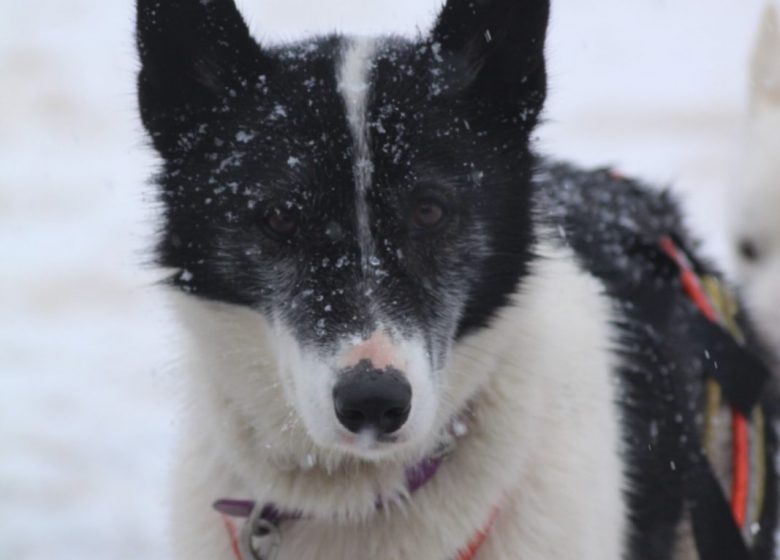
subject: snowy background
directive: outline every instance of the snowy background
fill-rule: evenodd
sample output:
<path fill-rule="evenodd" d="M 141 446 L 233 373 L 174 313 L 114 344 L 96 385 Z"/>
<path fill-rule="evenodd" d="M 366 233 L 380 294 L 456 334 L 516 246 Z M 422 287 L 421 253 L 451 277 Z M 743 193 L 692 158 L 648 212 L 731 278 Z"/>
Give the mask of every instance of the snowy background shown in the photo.
<path fill-rule="evenodd" d="M 156 272 L 146 266 L 148 241 L 154 229 L 154 210 L 146 181 L 155 166 L 134 111 L 133 0 L 0 0 L 0 457 L 0 559 L 168 559 L 165 535 L 167 480 L 177 412 L 176 329 L 168 321 L 160 295 L 151 287 Z M 703 234 L 713 255 L 724 256 L 723 227 L 724 192 L 730 187 L 746 100 L 746 64 L 762 0 L 555 0 L 550 42 L 551 97 L 539 142 L 542 150 L 587 164 L 612 164 L 684 192 L 694 227 Z M 242 0 L 241 5 L 259 39 L 287 40 L 311 31 L 411 32 L 428 26 L 441 0 Z"/>

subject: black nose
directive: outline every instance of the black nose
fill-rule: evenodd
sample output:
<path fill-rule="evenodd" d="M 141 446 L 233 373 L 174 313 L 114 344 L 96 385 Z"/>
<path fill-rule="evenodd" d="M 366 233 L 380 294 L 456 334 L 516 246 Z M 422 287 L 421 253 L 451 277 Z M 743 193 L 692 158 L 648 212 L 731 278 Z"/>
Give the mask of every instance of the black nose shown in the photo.
<path fill-rule="evenodd" d="M 336 414 L 341 424 L 351 432 L 356 433 L 369 429 L 376 431 L 378 435 L 387 435 L 398 431 L 407 420 L 410 412 L 412 392 L 410 385 L 401 372 L 392 368 L 381 370 L 373 368 L 370 362 L 364 360 L 348 371 L 342 372 L 340 381 L 335 386 L 333 396 Z"/>

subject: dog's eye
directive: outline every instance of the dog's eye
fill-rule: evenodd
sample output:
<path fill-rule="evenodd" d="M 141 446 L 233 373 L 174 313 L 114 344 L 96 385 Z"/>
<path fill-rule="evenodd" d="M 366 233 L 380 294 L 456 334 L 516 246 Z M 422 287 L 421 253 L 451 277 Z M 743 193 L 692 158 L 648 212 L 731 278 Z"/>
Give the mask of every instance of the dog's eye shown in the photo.
<path fill-rule="evenodd" d="M 751 262 L 755 262 L 759 260 L 761 255 L 756 243 L 749 239 L 742 239 L 738 245 L 738 250 L 741 257 L 745 260 Z"/>
<path fill-rule="evenodd" d="M 290 211 L 280 207 L 276 207 L 268 211 L 264 217 L 264 227 L 267 233 L 272 237 L 278 239 L 286 239 L 295 234 L 298 228 L 298 224 L 297 217 Z"/>
<path fill-rule="evenodd" d="M 415 227 L 421 230 L 433 230 L 439 226 L 445 221 L 447 213 L 445 207 L 439 202 L 430 198 L 425 198 L 417 201 L 412 210 L 412 220 Z"/>

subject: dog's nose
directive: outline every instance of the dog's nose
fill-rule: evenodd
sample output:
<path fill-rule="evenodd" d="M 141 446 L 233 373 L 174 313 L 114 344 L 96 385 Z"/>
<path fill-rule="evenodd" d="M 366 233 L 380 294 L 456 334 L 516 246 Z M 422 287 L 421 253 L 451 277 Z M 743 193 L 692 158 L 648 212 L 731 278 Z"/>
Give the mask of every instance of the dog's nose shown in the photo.
<path fill-rule="evenodd" d="M 400 371 L 390 368 L 381 370 L 374 368 L 370 362 L 364 360 L 343 374 L 333 390 L 333 396 L 336 415 L 343 426 L 353 433 L 358 433 L 366 429 L 373 430 L 379 435 L 387 435 L 398 431 L 408 419 L 411 407 L 412 390 L 410 385 Z"/>

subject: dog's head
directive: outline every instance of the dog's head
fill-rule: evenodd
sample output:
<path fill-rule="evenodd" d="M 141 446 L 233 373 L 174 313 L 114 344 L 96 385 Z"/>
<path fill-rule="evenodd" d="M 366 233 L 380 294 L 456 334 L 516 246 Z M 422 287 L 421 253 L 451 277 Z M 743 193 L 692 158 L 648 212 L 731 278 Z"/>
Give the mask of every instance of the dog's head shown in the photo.
<path fill-rule="evenodd" d="M 732 236 L 739 281 L 749 304 L 764 333 L 780 355 L 780 221 L 777 216 L 780 212 L 780 21 L 774 8 L 769 5 L 763 15 L 753 55 L 750 80 L 751 105 L 744 156 L 738 178 L 739 188 L 734 189 L 735 200 L 732 205 Z"/>
<path fill-rule="evenodd" d="M 530 180 L 533 162 L 528 143 L 546 95 L 544 47 L 549 0 L 449 0 L 430 35 L 415 41 L 354 39 L 332 36 L 280 47 L 261 47 L 252 37 L 233 0 L 138 0 L 139 92 L 142 119 L 165 165 L 159 179 L 166 222 L 159 250 L 161 264 L 180 270 L 173 282 L 194 297 L 244 306 L 265 319 L 274 338 L 270 345 L 289 400 L 315 444 L 365 458 L 380 458 L 429 438 L 438 414 L 451 349 L 457 338 L 486 325 L 515 289 L 528 264 L 531 239 Z"/>

